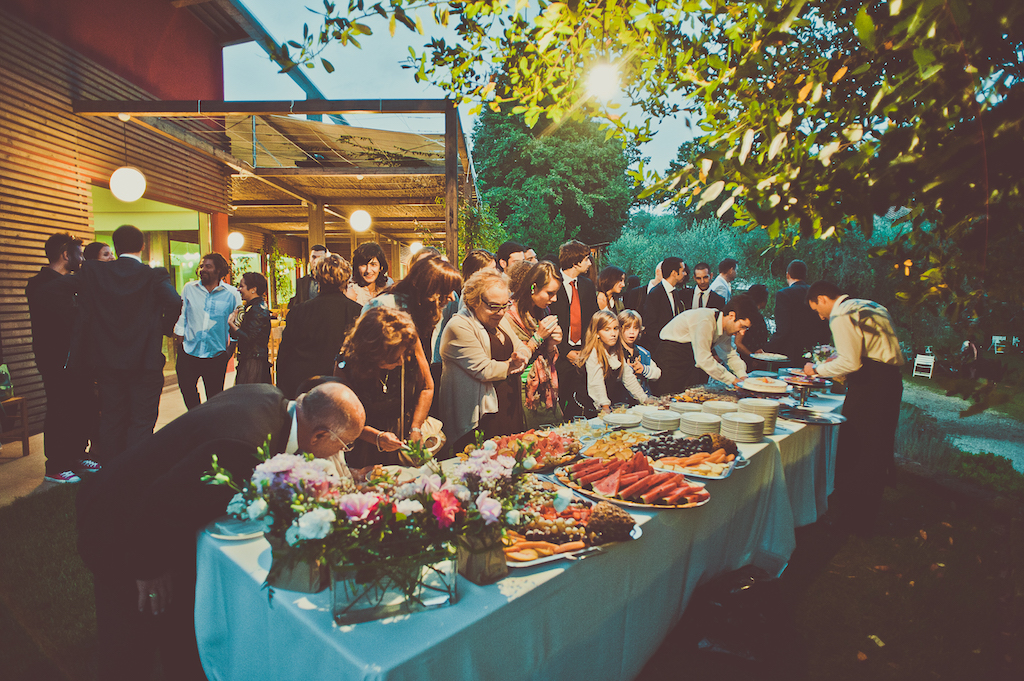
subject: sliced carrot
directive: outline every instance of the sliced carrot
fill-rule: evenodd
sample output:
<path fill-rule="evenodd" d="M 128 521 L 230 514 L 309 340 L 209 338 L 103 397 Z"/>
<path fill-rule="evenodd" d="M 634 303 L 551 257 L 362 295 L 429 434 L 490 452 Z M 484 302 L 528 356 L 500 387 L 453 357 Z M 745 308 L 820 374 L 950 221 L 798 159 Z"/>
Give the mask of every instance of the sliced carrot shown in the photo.
<path fill-rule="evenodd" d="M 586 547 L 585 541 L 574 541 L 572 542 L 568 542 L 559 546 L 555 551 L 556 554 L 565 553 L 582 549 Z"/>

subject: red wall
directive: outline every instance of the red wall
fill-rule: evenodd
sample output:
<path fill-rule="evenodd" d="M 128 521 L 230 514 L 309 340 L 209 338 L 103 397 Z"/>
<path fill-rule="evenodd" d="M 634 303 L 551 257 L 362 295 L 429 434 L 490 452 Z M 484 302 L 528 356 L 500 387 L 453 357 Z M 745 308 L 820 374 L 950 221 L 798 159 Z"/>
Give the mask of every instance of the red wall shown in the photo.
<path fill-rule="evenodd" d="M 4 8 L 61 42 L 164 100 L 223 99 L 223 76 L 221 48 L 210 31 L 185 8 L 175 10 L 169 0 L 0 0 Z"/>

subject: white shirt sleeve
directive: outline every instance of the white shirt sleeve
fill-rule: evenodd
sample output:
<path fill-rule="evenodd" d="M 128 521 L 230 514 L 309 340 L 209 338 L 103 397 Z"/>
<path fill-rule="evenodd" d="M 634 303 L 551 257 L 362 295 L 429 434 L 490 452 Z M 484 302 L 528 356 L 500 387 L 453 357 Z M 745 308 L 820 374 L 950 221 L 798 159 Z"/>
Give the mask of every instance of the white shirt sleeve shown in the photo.
<path fill-rule="evenodd" d="M 837 357 L 829 361 L 816 364 L 815 370 L 821 377 L 830 377 L 846 375 L 861 369 L 861 357 L 862 353 L 860 332 L 855 325 L 851 316 L 847 314 L 842 314 L 833 317 L 830 321 L 830 326 L 837 353 Z"/>
<path fill-rule="evenodd" d="M 184 337 L 186 326 L 185 315 L 188 304 L 188 300 L 186 295 L 187 287 L 187 283 L 182 292 L 182 307 L 180 315 L 173 328 L 173 333 L 177 336 Z"/>
<path fill-rule="evenodd" d="M 690 327 L 691 345 L 696 365 L 712 378 L 724 383 L 731 383 L 737 378 L 717 362 L 712 354 L 712 347 L 715 343 L 715 335 L 717 331 L 717 322 L 713 316 L 708 316 Z M 726 362 L 730 359 L 730 354 L 736 355 L 734 348 L 725 349 L 720 338 L 719 347 L 725 352 Z M 723 335 L 723 338 L 731 342 L 731 337 Z"/>
<path fill-rule="evenodd" d="M 648 396 L 640 384 L 634 372 L 631 367 L 627 365 L 622 367 L 621 376 L 621 381 L 631 395 L 641 404 L 647 400 Z"/>
<path fill-rule="evenodd" d="M 600 410 L 602 407 L 610 405 L 610 401 L 607 395 L 605 384 L 605 377 L 600 363 L 597 357 L 597 352 L 593 351 L 587 358 L 585 364 L 587 379 L 587 388 L 589 397 L 593 400 L 596 408 Z"/>
<path fill-rule="evenodd" d="M 649 365 L 644 365 L 644 378 L 653 381 L 660 379 L 662 372 L 661 370 L 652 358 Z"/>

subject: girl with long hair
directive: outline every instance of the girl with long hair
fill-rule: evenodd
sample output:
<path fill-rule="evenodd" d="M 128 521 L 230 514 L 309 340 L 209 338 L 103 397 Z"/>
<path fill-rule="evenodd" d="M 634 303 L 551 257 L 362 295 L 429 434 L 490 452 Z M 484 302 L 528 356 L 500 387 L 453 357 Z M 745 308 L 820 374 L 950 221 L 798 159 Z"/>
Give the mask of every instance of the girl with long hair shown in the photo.
<path fill-rule="evenodd" d="M 557 316 L 551 313 L 549 306 L 555 299 L 562 286 L 562 280 L 557 266 L 547 261 L 531 264 L 523 262 L 529 270 L 512 292 L 513 304 L 508 313 L 513 329 L 518 337 L 532 354 L 522 375 L 523 388 L 522 393 L 526 428 L 533 428 L 546 424 L 558 424 L 563 420 L 558 401 L 558 380 L 554 367 L 558 354 L 558 344 L 562 339 L 562 331 L 558 324 Z M 522 263 L 517 263 L 511 269 L 518 268 Z"/>
<path fill-rule="evenodd" d="M 377 242 L 366 242 L 358 246 L 352 254 L 352 278 L 346 292 L 349 297 L 360 305 L 364 305 L 386 288 L 394 283 L 388 275 L 389 265 L 383 249 Z"/>
<path fill-rule="evenodd" d="M 586 338 L 586 342 L 581 352 L 579 361 L 586 371 L 588 394 L 596 409 L 603 413 L 610 413 L 612 402 L 628 402 L 631 396 L 636 403 L 647 403 L 652 400 L 642 389 L 633 370 L 623 370 L 626 366 L 624 352 L 619 339 L 619 323 L 615 314 L 607 310 L 600 310 L 592 317 Z"/>

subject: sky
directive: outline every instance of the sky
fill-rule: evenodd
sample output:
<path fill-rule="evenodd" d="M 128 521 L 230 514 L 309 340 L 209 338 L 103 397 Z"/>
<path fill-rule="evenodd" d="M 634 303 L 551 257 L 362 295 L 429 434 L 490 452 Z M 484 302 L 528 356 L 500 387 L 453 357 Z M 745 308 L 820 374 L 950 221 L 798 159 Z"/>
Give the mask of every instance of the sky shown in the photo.
<path fill-rule="evenodd" d="M 409 55 L 409 47 L 420 50 L 428 39 L 398 25 L 394 38 L 389 35 L 385 21 L 370 23 L 375 33 L 361 38 L 362 49 L 333 45 L 323 54 L 336 68 L 330 75 L 321 67 L 304 71 L 328 99 L 379 99 L 444 98 L 444 91 L 427 83 L 415 83 L 411 71 L 400 68 L 400 62 Z M 254 41 L 224 49 L 225 99 L 229 101 L 250 100 L 282 100 L 305 99 L 305 94 L 287 75 L 278 73 L 278 68 Z M 299 0 L 245 0 L 245 4 L 278 42 L 301 38 L 303 23 L 308 23 L 312 33 L 319 27 L 318 16 L 307 10 L 318 3 Z M 654 140 L 641 147 L 643 155 L 649 157 L 648 168 L 664 171 L 675 157 L 679 145 L 693 136 L 680 119 L 666 119 L 651 127 L 657 130 Z M 420 133 L 444 133 L 443 115 L 413 116 L 345 115 L 351 125 Z M 471 105 L 465 104 L 460 107 L 460 116 L 467 136 L 471 135 L 475 118 L 468 115 Z M 429 31 L 434 23 L 424 16 L 424 28 Z"/>

